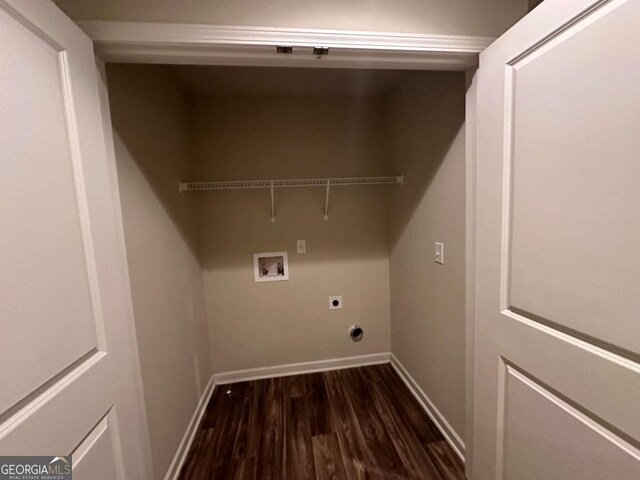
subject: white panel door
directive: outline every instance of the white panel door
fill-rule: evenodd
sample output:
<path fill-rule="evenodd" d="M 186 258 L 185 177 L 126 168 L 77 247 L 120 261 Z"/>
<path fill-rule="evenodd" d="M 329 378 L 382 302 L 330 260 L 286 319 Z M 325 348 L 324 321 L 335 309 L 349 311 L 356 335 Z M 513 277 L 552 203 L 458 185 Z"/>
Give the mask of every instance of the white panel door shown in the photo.
<path fill-rule="evenodd" d="M 107 159 L 99 98 L 97 73 L 91 40 L 53 4 L 48 1 L 0 1 L 0 455 L 73 455 L 80 478 L 145 478 L 147 461 L 144 456 L 146 437 L 139 393 L 139 377 L 122 240 L 119 234 L 119 206 L 114 196 L 112 172 Z"/>
<path fill-rule="evenodd" d="M 503 479 L 614 480 L 640 479 L 640 193 L 640 0 L 547 0 L 480 55 L 478 106 L 476 355 L 474 394 L 473 480 Z"/>

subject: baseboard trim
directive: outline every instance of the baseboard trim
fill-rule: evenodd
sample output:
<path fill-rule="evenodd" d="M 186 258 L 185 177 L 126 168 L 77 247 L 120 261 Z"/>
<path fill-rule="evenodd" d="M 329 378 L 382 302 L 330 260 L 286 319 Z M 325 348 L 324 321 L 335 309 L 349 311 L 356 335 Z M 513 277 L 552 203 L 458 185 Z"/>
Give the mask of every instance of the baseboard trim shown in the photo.
<path fill-rule="evenodd" d="M 208 404 L 216 386 L 215 379 L 212 375 L 198 403 L 174 457 L 163 480 L 176 480 L 178 477 L 183 466 L 199 426 L 204 415 Z"/>
<path fill-rule="evenodd" d="M 373 354 L 309 362 L 297 363 L 251 369 L 242 370 L 219 373 L 214 375 L 215 383 L 217 385 L 268 378 L 278 377 L 349 368 L 371 365 L 389 363 L 391 354 L 387 352 Z"/>
<path fill-rule="evenodd" d="M 407 370 L 392 352 L 390 356 L 391 365 L 432 420 L 459 457 L 464 463 L 465 459 L 465 445 L 462 439 L 452 427 L 426 394 L 420 387 Z"/>

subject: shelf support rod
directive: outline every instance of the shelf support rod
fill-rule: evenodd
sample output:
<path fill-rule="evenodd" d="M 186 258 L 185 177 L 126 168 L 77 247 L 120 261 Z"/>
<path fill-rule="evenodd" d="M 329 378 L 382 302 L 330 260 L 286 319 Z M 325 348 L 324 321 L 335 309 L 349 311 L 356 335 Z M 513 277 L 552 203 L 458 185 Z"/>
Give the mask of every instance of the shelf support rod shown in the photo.
<path fill-rule="evenodd" d="M 328 219 L 328 207 L 329 203 L 330 187 L 330 180 L 327 180 L 326 190 L 325 205 L 324 216 L 324 220 L 327 221 Z"/>
<path fill-rule="evenodd" d="M 271 207 L 271 223 L 275 223 L 275 213 L 274 192 L 274 183 L 272 180 L 270 183 Z"/>

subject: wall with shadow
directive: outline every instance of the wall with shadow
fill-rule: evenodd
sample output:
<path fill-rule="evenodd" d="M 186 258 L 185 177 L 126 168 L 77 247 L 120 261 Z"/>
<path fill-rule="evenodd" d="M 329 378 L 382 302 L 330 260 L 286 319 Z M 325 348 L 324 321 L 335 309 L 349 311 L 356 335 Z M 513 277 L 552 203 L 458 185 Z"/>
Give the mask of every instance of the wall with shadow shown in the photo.
<path fill-rule="evenodd" d="M 210 333 L 212 362 L 217 372 L 328 359 L 389 351 L 388 195 L 394 186 L 332 187 L 328 221 L 323 220 L 325 188 L 276 189 L 276 223 L 270 223 L 270 190 L 242 190 L 191 193 L 199 204 L 205 291 Z M 390 174 L 384 152 L 384 122 L 379 101 L 371 98 L 311 97 L 246 98 L 200 97 L 197 102 L 193 134 L 194 179 L 227 180 L 361 176 Z M 288 251 L 290 272 L 289 281 L 254 283 L 253 252 Z M 355 322 L 364 327 L 364 339 L 359 343 L 350 342 L 346 331 Z M 343 295 L 344 309 L 328 311 L 329 295 Z M 307 254 L 296 255 L 297 239 L 307 240 Z"/>
<path fill-rule="evenodd" d="M 393 351 L 459 435 L 464 433 L 465 340 L 464 305 L 465 160 L 464 138 L 465 86 L 463 73 L 407 72 L 387 95 L 372 97 L 230 97 L 184 96 L 163 66 L 112 66 L 108 70 L 119 178 L 143 372 L 148 411 L 157 438 L 181 436 L 210 367 L 219 372 Z M 276 223 L 271 223 L 269 189 L 178 193 L 177 180 L 230 180 L 392 175 L 403 173 L 405 186 L 332 187 L 328 221 L 323 221 L 324 188 L 276 189 Z M 260 283 L 254 282 L 253 252 L 288 251 L 290 280 Z M 350 341 L 346 331 L 354 322 L 364 326 L 364 340 L 358 344 Z M 445 243 L 445 265 L 433 263 L 433 243 Z M 157 441 L 153 457 L 170 457 L 176 447 Z M 328 311 L 329 295 L 343 295 L 344 309 Z M 307 241 L 307 254 L 296 255 L 296 240 Z M 168 411 L 180 411 L 168 420 L 154 422 Z M 195 391 L 185 402 L 186 391 Z"/>
<path fill-rule="evenodd" d="M 392 192 L 390 208 L 390 272 L 391 340 L 392 350 L 455 430 L 463 438 L 465 429 L 465 226 L 465 147 L 464 143 L 465 79 L 462 73 L 438 72 L 413 73 L 387 98 L 388 154 L 394 170 L 404 173 L 404 187 Z M 434 242 L 444 242 L 444 266 L 434 263 Z"/>
<path fill-rule="evenodd" d="M 125 239 L 146 408 L 150 432 L 154 477 L 162 478 L 170 463 L 211 373 L 202 273 L 196 254 L 193 200 L 179 193 L 177 180 L 188 175 L 189 107 L 165 68 L 152 66 L 107 65 L 107 75 L 119 185 L 123 214 Z"/>

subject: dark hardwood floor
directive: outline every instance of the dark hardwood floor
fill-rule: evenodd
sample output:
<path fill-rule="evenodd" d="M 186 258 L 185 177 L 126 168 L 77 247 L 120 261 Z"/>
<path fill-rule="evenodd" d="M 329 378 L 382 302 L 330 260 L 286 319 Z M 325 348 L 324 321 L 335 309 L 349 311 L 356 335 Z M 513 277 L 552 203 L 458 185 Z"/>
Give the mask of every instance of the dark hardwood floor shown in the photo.
<path fill-rule="evenodd" d="M 258 480 L 353 479 L 464 479 L 463 464 L 390 365 L 382 365 L 238 383 L 216 387 L 181 473 L 180 479 L 254 479 Z M 231 395 L 225 394 L 230 387 Z"/>

